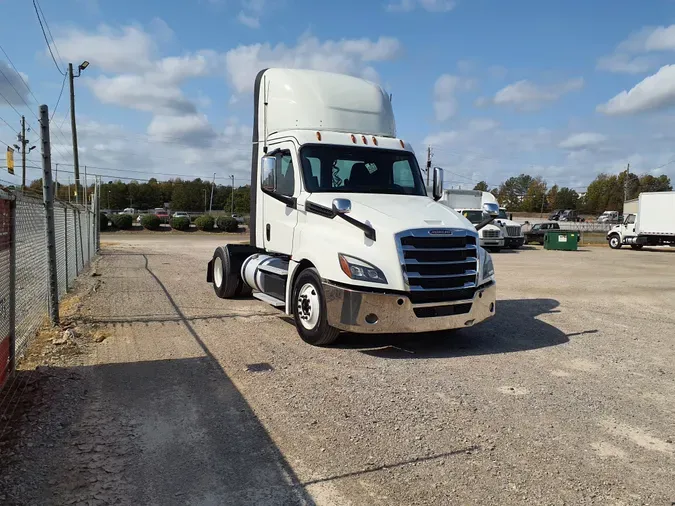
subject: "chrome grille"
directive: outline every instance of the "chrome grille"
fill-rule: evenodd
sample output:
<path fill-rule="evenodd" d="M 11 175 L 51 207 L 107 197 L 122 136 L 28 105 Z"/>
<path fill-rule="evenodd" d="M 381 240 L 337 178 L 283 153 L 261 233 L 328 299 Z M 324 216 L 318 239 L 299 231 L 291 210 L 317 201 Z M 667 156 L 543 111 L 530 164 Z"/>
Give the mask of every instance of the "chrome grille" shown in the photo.
<path fill-rule="evenodd" d="M 410 292 L 410 299 L 413 304 L 441 302 L 472 299 L 476 288 L 478 262 L 477 261 L 477 234 L 464 230 L 451 229 L 452 234 L 431 236 L 428 229 L 416 229 L 397 234 L 398 247 L 403 269 Z"/>
<path fill-rule="evenodd" d="M 521 234 L 521 227 L 519 226 L 506 226 L 507 234 L 510 237 L 519 237 Z"/>
<path fill-rule="evenodd" d="M 483 230 L 482 233 L 482 237 L 485 238 L 499 238 L 500 234 L 501 233 L 497 230 Z"/>

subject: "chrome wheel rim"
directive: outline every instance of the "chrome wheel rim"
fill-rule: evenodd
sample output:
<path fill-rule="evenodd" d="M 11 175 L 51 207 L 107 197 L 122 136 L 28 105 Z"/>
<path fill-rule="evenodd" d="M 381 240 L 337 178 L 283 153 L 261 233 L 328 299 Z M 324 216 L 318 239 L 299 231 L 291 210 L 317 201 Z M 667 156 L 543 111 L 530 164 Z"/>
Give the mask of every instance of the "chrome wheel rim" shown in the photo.
<path fill-rule="evenodd" d="M 214 282 L 217 287 L 221 287 L 223 282 L 223 266 L 222 259 L 217 255 L 214 262 Z"/>
<path fill-rule="evenodd" d="M 310 283 L 305 283 L 298 292 L 297 307 L 297 313 L 301 324 L 305 329 L 310 330 L 314 329 L 319 321 L 320 311 L 320 305 L 318 292 L 314 285 Z"/>

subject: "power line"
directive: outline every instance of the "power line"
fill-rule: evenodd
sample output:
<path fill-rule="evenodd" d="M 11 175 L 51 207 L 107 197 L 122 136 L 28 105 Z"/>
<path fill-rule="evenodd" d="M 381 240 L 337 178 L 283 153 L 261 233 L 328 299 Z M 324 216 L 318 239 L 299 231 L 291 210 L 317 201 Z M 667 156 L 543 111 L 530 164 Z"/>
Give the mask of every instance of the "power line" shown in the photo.
<path fill-rule="evenodd" d="M 63 94 L 64 89 L 67 76 L 65 74 L 64 76 L 60 92 L 55 105 L 54 109 L 50 118 L 50 126 L 51 124 L 58 107 Z"/>
<path fill-rule="evenodd" d="M 5 119 L 0 116 L 0 120 L 4 123 L 12 130 L 18 135 L 19 135 L 19 132 L 12 127 L 10 123 L 8 123 Z"/>
<path fill-rule="evenodd" d="M 37 17 L 47 46 L 53 61 L 57 69 L 61 75 L 65 75 L 65 73 L 59 66 L 57 62 L 53 52 L 48 38 L 44 28 L 42 20 L 38 11 L 36 0 L 33 0 L 33 4 L 35 11 Z M 56 44 L 54 43 L 56 49 L 58 55 L 58 48 L 56 48 Z M 47 24 L 46 17 L 45 19 L 45 24 Z M 50 34 L 51 37 L 51 31 Z"/>

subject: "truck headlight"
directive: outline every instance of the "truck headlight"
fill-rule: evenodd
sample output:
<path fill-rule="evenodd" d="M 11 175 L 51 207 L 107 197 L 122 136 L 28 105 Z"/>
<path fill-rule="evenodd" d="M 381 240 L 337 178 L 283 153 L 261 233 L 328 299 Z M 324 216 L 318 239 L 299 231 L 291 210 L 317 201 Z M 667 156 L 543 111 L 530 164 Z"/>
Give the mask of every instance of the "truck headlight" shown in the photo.
<path fill-rule="evenodd" d="M 482 284 L 494 278 L 494 267 L 492 259 L 490 254 L 486 250 L 481 248 L 480 263 L 480 273 L 479 284 Z"/>
<path fill-rule="evenodd" d="M 350 279 L 386 284 L 387 282 L 385 275 L 379 268 L 369 263 L 357 258 L 345 254 L 339 253 L 338 256 L 341 269 Z"/>

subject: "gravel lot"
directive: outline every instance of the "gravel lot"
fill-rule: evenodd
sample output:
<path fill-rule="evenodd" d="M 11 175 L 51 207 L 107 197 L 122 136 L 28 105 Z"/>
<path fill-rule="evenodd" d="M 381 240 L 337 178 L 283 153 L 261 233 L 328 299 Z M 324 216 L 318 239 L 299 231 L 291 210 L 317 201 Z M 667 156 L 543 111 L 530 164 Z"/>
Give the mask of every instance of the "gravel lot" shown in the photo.
<path fill-rule="evenodd" d="M 575 252 L 552 252 L 533 247 L 494 255 L 499 290 L 497 316 L 481 326 L 450 333 L 396 336 L 344 335 L 335 347 L 321 349 L 302 344 L 292 323 L 264 303 L 253 300 L 220 301 L 205 280 L 205 265 L 222 237 L 157 235 L 133 236 L 118 233 L 102 239 L 104 251 L 97 267 L 96 290 L 82 300 L 81 323 L 109 336 L 101 342 L 84 345 L 78 359 L 53 368 L 40 388 L 47 392 L 28 414 L 35 428 L 13 441 L 13 467 L 5 472 L 8 503 L 171 504 L 318 504 L 322 505 L 403 504 L 673 504 L 675 495 L 675 250 L 638 251 L 594 247 Z M 250 364 L 269 364 L 272 370 L 253 372 Z"/>

